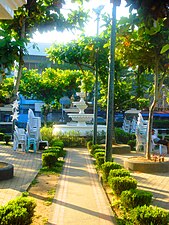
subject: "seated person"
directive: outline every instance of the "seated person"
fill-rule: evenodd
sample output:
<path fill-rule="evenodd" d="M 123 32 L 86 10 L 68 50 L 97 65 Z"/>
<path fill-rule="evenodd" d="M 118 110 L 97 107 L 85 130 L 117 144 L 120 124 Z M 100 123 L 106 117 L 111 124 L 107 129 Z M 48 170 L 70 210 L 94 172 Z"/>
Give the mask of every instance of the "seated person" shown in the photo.
<path fill-rule="evenodd" d="M 161 144 L 167 146 L 167 152 L 169 155 L 169 141 L 160 139 L 161 138 L 157 137 L 157 133 L 156 135 L 154 128 L 152 131 L 152 141 L 156 144 Z"/>

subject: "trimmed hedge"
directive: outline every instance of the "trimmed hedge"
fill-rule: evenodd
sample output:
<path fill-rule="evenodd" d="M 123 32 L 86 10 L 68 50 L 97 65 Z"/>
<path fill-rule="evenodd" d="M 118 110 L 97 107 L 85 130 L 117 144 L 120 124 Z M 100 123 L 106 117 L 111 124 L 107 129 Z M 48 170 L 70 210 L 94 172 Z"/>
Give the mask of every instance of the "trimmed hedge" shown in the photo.
<path fill-rule="evenodd" d="M 87 149 L 90 150 L 91 150 L 91 148 L 93 144 L 93 142 L 92 141 L 88 141 L 87 144 Z"/>
<path fill-rule="evenodd" d="M 130 213 L 130 222 L 126 224 L 135 225 L 168 225 L 169 221 L 169 212 L 168 212 L 161 208 L 153 206 L 148 206 L 144 205 L 144 206 L 134 208 Z"/>
<path fill-rule="evenodd" d="M 121 168 L 123 169 L 116 169 L 110 170 L 109 174 L 108 179 L 110 179 L 110 177 L 120 177 L 131 176 L 130 172 L 128 170 Z"/>
<path fill-rule="evenodd" d="M 94 155 L 99 152 L 103 152 L 105 155 L 105 149 L 95 149 L 94 151 Z"/>
<path fill-rule="evenodd" d="M 119 169 L 123 168 L 122 167 L 121 165 L 115 162 L 105 162 L 101 167 L 102 172 L 103 176 L 103 180 L 106 181 L 107 181 L 109 174 L 110 170 Z"/>
<path fill-rule="evenodd" d="M 53 141 L 52 141 L 51 145 L 52 147 L 56 147 L 57 149 L 57 147 L 61 149 L 65 148 L 64 147 L 64 145 L 63 141 L 59 140 L 55 140 Z"/>
<path fill-rule="evenodd" d="M 105 156 L 105 152 L 99 152 L 101 151 L 97 152 L 94 154 L 94 158 L 96 158 L 96 159 L 101 156 Z"/>
<path fill-rule="evenodd" d="M 62 149 L 63 148 L 56 146 L 58 147 L 49 147 L 48 149 L 44 150 L 43 154 L 44 153 L 48 153 L 50 152 L 57 153 L 58 154 L 58 158 L 61 157 L 63 157 L 63 159 L 66 155 L 66 150 Z"/>
<path fill-rule="evenodd" d="M 134 208 L 140 206 L 146 205 L 149 206 L 151 204 L 153 195 L 152 193 L 147 191 L 135 189 L 130 189 L 132 190 L 123 191 L 121 195 L 121 201 L 124 207 L 129 208 Z"/>
<path fill-rule="evenodd" d="M 113 191 L 115 195 L 120 196 L 123 191 L 132 189 L 136 189 L 137 187 L 137 180 L 135 178 L 129 177 L 110 177 L 110 180 L 109 178 L 108 182 Z"/>
<path fill-rule="evenodd" d="M 4 133 L 0 133 L 0 141 L 3 141 L 4 139 L 5 134 Z"/>
<path fill-rule="evenodd" d="M 42 165 L 43 167 L 46 166 L 50 168 L 54 167 L 55 166 L 57 162 L 59 157 L 59 153 L 57 151 L 55 152 L 47 152 L 42 154 Z"/>
<path fill-rule="evenodd" d="M 0 224 L 3 225 L 30 225 L 32 222 L 32 218 L 34 214 L 34 209 L 36 205 L 36 204 L 32 198 L 26 197 L 22 197 L 23 196 L 16 198 L 16 199 L 9 202 L 8 203 L 7 205 L 3 206 L 0 207 Z"/>
<path fill-rule="evenodd" d="M 10 140 L 11 140 L 11 136 L 6 134 L 5 136 L 4 134 L 4 140 L 6 144 L 7 145 L 8 145 Z"/>
<path fill-rule="evenodd" d="M 101 155 L 97 156 L 96 161 L 96 165 L 99 167 L 97 168 L 101 168 L 102 164 L 104 164 L 105 158 L 105 156 L 104 155 Z"/>
<path fill-rule="evenodd" d="M 92 145 L 91 148 L 91 152 L 90 150 L 91 155 L 93 155 L 95 150 L 98 149 L 105 149 L 105 147 L 101 145 L 97 144 L 96 145 Z"/>

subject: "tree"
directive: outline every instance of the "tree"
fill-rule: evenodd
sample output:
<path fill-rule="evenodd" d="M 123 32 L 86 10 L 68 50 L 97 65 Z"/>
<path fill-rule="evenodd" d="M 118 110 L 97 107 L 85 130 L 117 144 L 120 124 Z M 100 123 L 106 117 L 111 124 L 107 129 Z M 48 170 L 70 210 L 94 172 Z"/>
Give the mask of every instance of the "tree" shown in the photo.
<path fill-rule="evenodd" d="M 14 19 L 12 20 L 1 21 L 1 27 L 9 33 L 11 38 L 15 41 L 20 43 L 19 48 L 17 52 L 17 56 L 16 60 L 18 59 L 19 63 L 18 70 L 18 74 L 16 82 L 14 89 L 14 94 L 15 96 L 19 88 L 20 81 L 22 73 L 23 63 L 23 57 L 26 45 L 35 30 L 38 30 L 42 32 L 50 30 L 55 29 L 59 31 L 63 31 L 65 29 L 78 29 L 82 28 L 84 24 L 87 20 L 87 13 L 80 7 L 79 10 L 71 11 L 72 12 L 67 14 L 67 19 L 63 14 L 61 10 L 64 3 L 64 1 L 48 0 L 42 1 L 44 0 L 35 1 L 37 0 L 27 0 L 27 4 L 24 5 L 17 10 L 16 10 L 14 15 Z M 78 0 L 74 2 L 81 2 L 81 0 Z"/>
<path fill-rule="evenodd" d="M 127 31 L 123 37 L 123 42 L 125 46 L 122 51 L 128 63 L 130 63 L 131 67 L 136 67 L 137 66 L 140 71 L 154 74 L 154 86 L 153 84 L 154 95 L 153 100 L 149 108 L 149 120 L 147 132 L 147 139 L 146 156 L 149 160 L 150 156 L 151 132 L 152 128 L 153 118 L 153 112 L 157 102 L 162 85 L 167 74 L 168 68 L 168 62 L 167 64 L 168 58 L 167 51 L 163 54 L 161 54 L 161 49 L 166 46 L 169 33 L 168 28 L 166 28 L 162 20 L 158 20 L 158 24 L 157 27 L 152 27 L 154 28 L 148 27 L 148 29 L 146 24 L 140 20 L 140 17 L 135 15 L 135 20 L 133 25 L 137 26 L 137 29 L 133 30 L 133 29 L 129 32 Z"/>
<path fill-rule="evenodd" d="M 24 70 L 24 71 L 19 90 L 22 95 L 36 99 L 42 100 L 45 104 L 44 103 L 43 111 L 45 118 L 44 120 L 46 121 L 47 114 L 53 109 L 55 108 L 59 108 L 60 107 L 60 103 L 59 102 L 60 98 L 66 95 L 70 98 L 78 89 L 78 87 L 81 83 L 81 80 L 83 80 L 83 75 L 80 71 L 66 70 L 62 70 L 50 68 L 46 68 L 42 73 L 43 74 L 38 74 L 37 70 Z M 86 92 L 90 91 L 90 87 L 89 90 L 86 85 L 87 79 L 86 82 L 84 80 L 84 87 L 83 87 L 86 91 Z"/>
<path fill-rule="evenodd" d="M 12 78 L 7 78 L 3 80 L 4 81 L 0 83 L 0 103 L 4 104 L 8 104 L 10 103 L 11 95 L 12 97 L 13 87 L 14 79 Z"/>

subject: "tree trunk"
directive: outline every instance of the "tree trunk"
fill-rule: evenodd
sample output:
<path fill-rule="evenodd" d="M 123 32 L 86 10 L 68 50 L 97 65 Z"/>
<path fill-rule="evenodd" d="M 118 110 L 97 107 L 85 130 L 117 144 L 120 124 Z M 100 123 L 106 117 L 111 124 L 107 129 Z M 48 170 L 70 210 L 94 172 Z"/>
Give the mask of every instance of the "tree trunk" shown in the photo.
<path fill-rule="evenodd" d="M 151 159 L 151 153 L 150 155 L 151 149 L 152 144 L 151 141 L 153 122 L 153 114 L 157 101 L 158 103 L 159 87 L 159 83 L 158 85 L 159 77 L 158 70 L 159 66 L 159 62 L 157 58 L 156 62 L 154 78 L 154 98 L 152 103 L 150 107 L 149 108 L 149 115 L 147 131 L 147 135 L 146 150 L 146 157 L 147 159 Z"/>
<path fill-rule="evenodd" d="M 20 81 L 22 75 L 22 71 L 24 64 L 23 55 L 24 57 L 23 51 L 23 47 L 20 47 L 19 56 L 19 66 L 17 75 L 16 82 L 14 85 L 14 89 L 13 94 L 14 100 L 16 99 L 17 93 L 19 89 Z M 22 22 L 21 35 L 20 40 L 21 38 L 21 40 L 25 38 L 25 19 L 26 21 L 25 17 Z"/>
<path fill-rule="evenodd" d="M 110 70 L 108 82 L 108 92 L 107 111 L 107 119 L 106 123 L 107 127 L 106 134 L 106 145 L 105 150 L 106 154 L 105 157 L 105 161 L 112 161 L 112 147 L 114 131 L 114 83 L 115 65 L 115 51 L 116 33 L 116 4 L 114 1 L 113 5 L 112 14 L 112 18 L 111 37 L 110 58 Z"/>

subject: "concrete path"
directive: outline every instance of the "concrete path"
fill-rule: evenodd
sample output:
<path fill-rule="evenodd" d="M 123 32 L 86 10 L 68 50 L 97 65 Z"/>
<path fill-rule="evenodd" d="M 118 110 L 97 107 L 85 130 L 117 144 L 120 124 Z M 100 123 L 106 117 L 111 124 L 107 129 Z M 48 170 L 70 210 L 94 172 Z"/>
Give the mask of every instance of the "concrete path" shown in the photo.
<path fill-rule="evenodd" d="M 0 161 L 2 162 L 6 162 L 14 165 L 14 176 L 13 178 L 8 180 L 0 181 L 0 205 L 4 205 L 10 200 L 16 198 L 16 197 L 21 195 L 22 192 L 27 191 L 28 188 L 36 176 L 41 166 L 41 154 L 39 153 L 33 154 L 35 153 L 26 153 L 21 151 L 21 149 L 20 148 L 17 152 L 13 151 L 12 147 L 0 145 Z"/>
<path fill-rule="evenodd" d="M 74 149 L 69 149 L 63 171 L 61 175 L 59 183 L 57 187 L 56 192 L 48 225 L 103 225 L 109 225 L 116 224 L 108 200 L 100 183 L 92 161 L 86 148 L 72 148 Z M 14 152 L 11 147 L 0 145 L 0 161 L 11 163 L 14 165 L 14 178 L 4 181 L 0 181 L 0 205 L 4 205 L 10 200 L 15 198 L 28 189 L 29 186 L 36 176 L 41 166 L 41 153 L 23 153 L 21 150 Z M 153 204 L 169 210 L 169 173 L 149 174 L 145 173 L 133 172 L 132 175 L 138 180 L 138 188 L 144 189 L 152 192 L 154 196 Z M 115 161 L 122 164 L 125 159 L 132 156 L 136 156 L 136 153 L 131 153 L 127 155 L 114 155 Z M 169 160 L 169 155 L 167 155 L 166 160 Z"/>
<path fill-rule="evenodd" d="M 64 170 L 60 178 L 59 187 L 57 187 L 56 193 L 53 204 L 53 210 L 51 218 L 49 221 L 49 225 L 87 225 L 85 224 L 94 225 L 110 225 L 115 224 L 111 208 L 104 191 L 99 181 L 97 174 L 90 157 L 87 149 L 67 149 L 68 153 L 66 161 Z"/>

